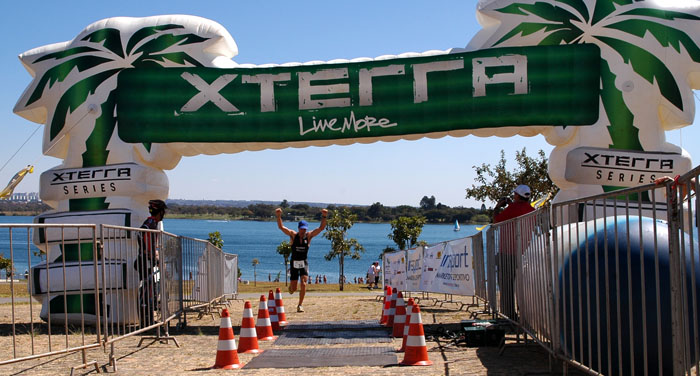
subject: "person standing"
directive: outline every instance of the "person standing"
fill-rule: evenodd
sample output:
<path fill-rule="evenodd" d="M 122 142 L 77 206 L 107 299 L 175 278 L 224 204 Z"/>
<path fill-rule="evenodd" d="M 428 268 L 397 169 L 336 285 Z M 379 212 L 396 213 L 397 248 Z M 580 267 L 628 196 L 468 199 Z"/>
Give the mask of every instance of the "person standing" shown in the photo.
<path fill-rule="evenodd" d="M 368 289 L 372 289 L 374 283 L 375 267 L 375 263 L 372 263 L 369 268 L 367 272 L 367 279 Z"/>
<path fill-rule="evenodd" d="M 531 220 L 520 223 L 508 220 L 530 213 L 536 210 L 530 205 L 531 189 L 526 185 L 519 185 L 514 189 L 512 198 L 501 198 L 494 209 L 493 223 L 507 222 L 499 227 L 499 240 L 500 248 L 497 256 L 498 274 L 498 281 L 500 289 L 500 311 L 513 320 L 517 320 L 517 315 L 515 299 L 516 291 L 515 281 L 518 262 L 520 256 L 517 252 L 516 233 L 516 226 L 520 225 L 520 229 L 523 234 L 520 239 L 529 239 L 528 229 L 532 230 Z M 527 245 L 524 241 L 521 246 L 521 252 L 525 251 Z"/>
<path fill-rule="evenodd" d="M 289 236 L 292 249 L 290 271 L 290 280 L 289 293 L 293 294 L 297 289 L 298 282 L 300 285 L 297 312 L 305 312 L 302 305 L 305 295 L 309 269 L 308 262 L 308 253 L 311 240 L 325 229 L 327 222 L 327 215 L 328 211 L 324 209 L 321 210 L 322 217 L 320 226 L 312 231 L 308 231 L 308 224 L 304 219 L 298 223 L 298 231 L 291 230 L 283 225 L 281 216 L 282 212 L 282 208 L 276 208 L 276 215 L 278 228 L 284 233 Z"/>
<path fill-rule="evenodd" d="M 381 267 L 378 261 L 375 261 L 374 264 L 374 289 L 378 289 L 378 283 L 380 278 L 381 272 Z"/>
<path fill-rule="evenodd" d="M 159 257 L 158 248 L 159 234 L 154 232 L 146 231 L 139 234 L 140 238 L 139 245 L 140 251 L 134 264 L 139 276 L 139 296 L 140 318 L 141 326 L 144 327 L 152 325 L 154 320 L 154 312 L 157 308 L 157 301 L 158 289 L 155 279 L 155 268 L 158 267 Z M 167 207 L 164 201 L 157 199 L 150 200 L 148 208 L 150 215 L 141 226 L 142 229 L 153 230 L 158 230 L 158 224 L 163 220 Z"/>

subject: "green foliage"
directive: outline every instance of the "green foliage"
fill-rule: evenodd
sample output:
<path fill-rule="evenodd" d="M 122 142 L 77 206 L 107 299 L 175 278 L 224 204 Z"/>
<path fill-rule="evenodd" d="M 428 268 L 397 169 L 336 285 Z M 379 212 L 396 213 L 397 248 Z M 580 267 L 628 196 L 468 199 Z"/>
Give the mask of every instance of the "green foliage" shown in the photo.
<path fill-rule="evenodd" d="M 256 268 L 260 263 L 259 259 L 257 258 L 253 258 L 252 261 L 252 265 L 254 268 L 254 285 L 257 286 L 257 277 Z"/>
<path fill-rule="evenodd" d="M 401 217 L 395 220 L 391 221 L 392 232 L 388 236 L 388 238 L 395 242 L 399 250 L 405 250 L 420 244 L 418 239 L 427 220 L 424 216 L 415 216 L 413 217 Z"/>
<path fill-rule="evenodd" d="M 356 260 L 361 259 L 361 253 L 365 251 L 363 246 L 354 238 L 346 239 L 347 232 L 354 224 L 357 220 L 357 216 L 344 207 L 343 209 L 330 212 L 324 237 L 331 241 L 331 250 L 323 257 L 329 261 L 337 257 L 343 257 L 348 256 Z"/>
<path fill-rule="evenodd" d="M 347 233 L 357 220 L 357 215 L 346 208 L 330 212 L 324 237 L 331 241 L 331 249 L 324 257 L 329 261 L 337 257 L 339 259 L 340 275 L 340 290 L 343 290 L 344 282 L 344 258 L 348 256 L 355 260 L 359 260 L 362 254 L 365 250 L 363 246 L 354 238 L 346 238 Z"/>
<path fill-rule="evenodd" d="M 224 242 L 219 231 L 215 231 L 208 234 L 208 242 L 220 249 L 223 249 Z"/>
<path fill-rule="evenodd" d="M 277 253 L 283 256 L 285 262 L 285 266 L 288 261 L 292 251 L 291 245 L 289 241 L 282 241 L 277 247 Z"/>
<path fill-rule="evenodd" d="M 512 171 L 507 171 L 505 153 L 502 149 L 500 161 L 493 167 L 489 164 L 483 164 L 479 166 L 474 166 L 477 176 L 471 188 L 466 189 L 466 197 L 482 201 L 487 201 L 497 202 L 500 198 L 511 196 L 514 188 L 521 183 L 529 186 L 532 192 L 531 198 L 535 200 L 551 194 L 553 196 L 558 190 L 549 177 L 548 170 L 548 161 L 543 150 L 539 150 L 537 158 L 528 157 L 524 147 L 521 152 L 516 151 L 516 161 L 518 166 Z"/>
<path fill-rule="evenodd" d="M 424 196 L 421 200 L 419 205 L 421 209 L 428 210 L 436 208 L 436 200 L 435 196 L 431 196 L 430 198 L 426 196 Z"/>
<path fill-rule="evenodd" d="M 12 265 L 12 261 L 9 259 L 4 257 L 4 254 L 0 254 L 0 270 L 5 270 L 6 274 L 7 275 L 13 274 L 12 273 L 13 268 Z"/>

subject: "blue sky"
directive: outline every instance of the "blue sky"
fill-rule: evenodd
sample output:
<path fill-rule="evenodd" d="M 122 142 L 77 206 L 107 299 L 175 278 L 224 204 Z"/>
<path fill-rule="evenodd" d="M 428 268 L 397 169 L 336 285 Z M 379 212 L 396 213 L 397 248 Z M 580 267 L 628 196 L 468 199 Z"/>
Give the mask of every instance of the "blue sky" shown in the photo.
<path fill-rule="evenodd" d="M 26 3 L 14 2 L 5 5 L 0 24 L 3 40 L 0 61 L 1 88 L 0 93 L 0 130 L 3 136 L 0 152 L 0 166 L 4 165 L 19 148 L 18 154 L 0 171 L 0 185 L 4 185 L 17 171 L 28 164 L 34 164 L 37 170 L 24 180 L 16 192 L 38 191 L 39 174 L 62 161 L 41 155 L 41 130 L 30 136 L 40 125 L 29 122 L 12 113 L 13 106 L 31 80 L 17 58 L 18 54 L 36 47 L 72 39 L 87 25 L 104 18 L 122 16 L 139 17 L 166 14 L 188 14 L 208 18 L 221 23 L 231 34 L 239 47 L 239 55 L 233 58 L 238 63 L 265 64 L 377 56 L 465 46 L 480 28 L 475 16 L 476 0 L 412 1 L 380 1 L 356 0 L 351 2 L 321 1 L 140 1 L 123 0 L 113 2 L 85 1 Z M 526 147 L 531 156 L 541 149 L 548 153 L 552 148 L 542 137 L 484 138 L 470 136 L 462 138 L 446 138 L 346 146 L 316 147 L 184 158 L 174 170 L 167 171 L 170 182 L 170 198 L 293 201 L 307 201 L 358 204 L 417 205 L 424 195 L 434 195 L 438 202 L 452 206 L 479 206 L 477 202 L 465 199 L 465 188 L 470 187 L 475 175 L 472 166 L 497 162 L 501 149 L 505 149 L 507 159 L 512 161 L 516 150 Z M 691 126 L 682 130 L 667 133 L 668 141 L 685 147 L 692 155 L 700 153 L 697 126 Z"/>

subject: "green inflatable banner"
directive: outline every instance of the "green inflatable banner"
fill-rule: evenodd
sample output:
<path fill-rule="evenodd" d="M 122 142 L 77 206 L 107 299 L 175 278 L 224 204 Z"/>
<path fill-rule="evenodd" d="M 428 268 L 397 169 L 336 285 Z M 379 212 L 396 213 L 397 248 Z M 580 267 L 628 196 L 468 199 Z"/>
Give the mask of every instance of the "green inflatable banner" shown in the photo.
<path fill-rule="evenodd" d="M 119 138 L 128 143 L 213 142 L 284 142 L 347 139 L 444 132 L 453 130 L 536 125 L 589 125 L 598 121 L 600 88 L 600 49 L 595 44 L 496 48 L 471 52 L 343 63 L 227 69 L 213 68 L 126 69 L 120 73 L 116 93 Z"/>

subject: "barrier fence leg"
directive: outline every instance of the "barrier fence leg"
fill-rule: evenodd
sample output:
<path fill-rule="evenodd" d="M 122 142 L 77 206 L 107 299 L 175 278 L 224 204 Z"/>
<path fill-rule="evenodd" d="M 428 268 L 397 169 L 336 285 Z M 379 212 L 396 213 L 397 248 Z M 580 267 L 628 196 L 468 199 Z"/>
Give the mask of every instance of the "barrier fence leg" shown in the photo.
<path fill-rule="evenodd" d="M 73 376 L 75 370 L 78 369 L 85 369 L 91 366 L 94 366 L 96 373 L 101 373 L 98 366 L 97 361 L 92 361 L 88 362 L 87 359 L 86 349 L 82 349 L 81 351 L 82 361 L 83 363 L 77 366 L 75 366 L 71 367 L 71 371 L 70 375 Z"/>

